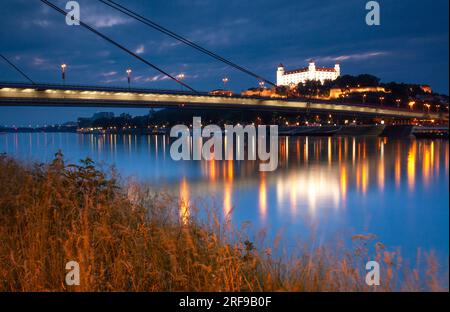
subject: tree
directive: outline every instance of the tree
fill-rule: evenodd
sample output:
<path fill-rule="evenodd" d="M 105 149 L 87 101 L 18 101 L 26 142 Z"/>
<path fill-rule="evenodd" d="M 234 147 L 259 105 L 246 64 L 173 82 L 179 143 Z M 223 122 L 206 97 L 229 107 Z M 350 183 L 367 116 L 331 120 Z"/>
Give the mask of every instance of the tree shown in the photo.
<path fill-rule="evenodd" d="M 344 75 L 337 78 L 334 82 L 334 87 L 338 87 L 342 89 L 349 88 L 354 88 L 359 86 L 362 87 L 374 87 L 379 86 L 380 82 L 380 78 L 377 77 L 369 74 L 363 74 L 356 76 L 348 75 Z"/>
<path fill-rule="evenodd" d="M 306 96 L 318 95 L 321 91 L 323 86 L 322 85 L 320 81 L 316 80 L 306 80 L 304 83 L 300 82 L 297 86 L 297 90 L 300 95 L 308 95 Z"/>
<path fill-rule="evenodd" d="M 282 96 L 287 96 L 288 92 L 288 87 L 284 86 L 277 86 L 275 89 L 275 93 Z"/>
<path fill-rule="evenodd" d="M 374 87 L 379 86 L 380 80 L 378 77 L 368 74 L 362 74 L 356 77 L 356 84 L 362 87 Z"/>

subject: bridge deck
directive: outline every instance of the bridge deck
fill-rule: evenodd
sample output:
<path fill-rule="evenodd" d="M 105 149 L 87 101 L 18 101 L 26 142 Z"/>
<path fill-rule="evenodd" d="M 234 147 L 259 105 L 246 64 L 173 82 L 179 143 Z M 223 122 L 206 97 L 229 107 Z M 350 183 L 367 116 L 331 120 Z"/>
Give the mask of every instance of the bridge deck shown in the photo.
<path fill-rule="evenodd" d="M 67 106 L 86 107 L 135 107 L 139 108 L 152 107 L 165 107 L 178 106 L 196 108 L 215 108 L 264 109 L 294 111 L 302 111 L 336 113 L 342 113 L 354 115 L 383 116 L 402 118 L 430 118 L 437 119 L 441 117 L 436 113 L 425 114 L 421 112 L 399 109 L 366 105 L 338 103 L 330 101 L 325 101 L 305 99 L 280 99 L 233 96 L 219 96 L 206 93 L 195 93 L 179 91 L 135 89 L 81 86 L 43 85 L 0 83 L 0 106 L 58 106 L 63 107 Z"/>

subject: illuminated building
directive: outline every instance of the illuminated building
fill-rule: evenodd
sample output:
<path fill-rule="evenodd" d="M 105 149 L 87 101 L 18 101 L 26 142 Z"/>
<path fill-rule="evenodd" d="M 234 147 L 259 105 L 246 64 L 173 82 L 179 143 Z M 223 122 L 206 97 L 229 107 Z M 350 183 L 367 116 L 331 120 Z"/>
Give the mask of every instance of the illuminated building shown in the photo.
<path fill-rule="evenodd" d="M 309 80 L 314 80 L 319 81 L 323 84 L 327 80 L 333 80 L 337 79 L 340 75 L 340 65 L 336 64 L 333 68 L 317 67 L 315 62 L 311 61 L 308 67 L 292 70 L 286 71 L 283 64 L 279 64 L 277 71 L 277 86 L 292 86 L 296 85 L 301 82 L 303 83 Z"/>

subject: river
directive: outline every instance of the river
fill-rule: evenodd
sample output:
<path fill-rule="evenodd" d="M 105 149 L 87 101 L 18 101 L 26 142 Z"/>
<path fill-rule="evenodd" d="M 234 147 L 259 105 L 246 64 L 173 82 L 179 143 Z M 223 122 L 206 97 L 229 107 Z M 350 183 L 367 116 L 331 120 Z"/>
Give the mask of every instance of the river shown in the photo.
<path fill-rule="evenodd" d="M 5 153 L 25 161 L 49 162 L 58 150 L 62 151 L 67 161 L 76 162 L 85 157 L 90 157 L 99 165 L 106 169 L 111 165 L 115 166 L 123 177 L 148 184 L 155 188 L 178 196 L 194 206 L 213 205 L 236 226 L 248 221 L 256 230 L 265 229 L 270 239 L 281 232 L 285 246 L 313 236 L 316 244 L 326 243 L 338 237 L 347 238 L 357 234 L 375 233 L 379 241 L 392 248 L 399 248 L 405 257 L 414 258 L 419 247 L 424 251 L 434 251 L 448 266 L 449 230 L 449 143 L 445 140 L 396 139 L 372 137 L 279 137 L 279 166 L 275 172 L 259 172 L 257 161 L 172 161 L 169 151 L 170 147 L 169 137 L 161 135 L 103 135 L 64 133 L 14 133 L 0 135 L 0 153 Z"/>

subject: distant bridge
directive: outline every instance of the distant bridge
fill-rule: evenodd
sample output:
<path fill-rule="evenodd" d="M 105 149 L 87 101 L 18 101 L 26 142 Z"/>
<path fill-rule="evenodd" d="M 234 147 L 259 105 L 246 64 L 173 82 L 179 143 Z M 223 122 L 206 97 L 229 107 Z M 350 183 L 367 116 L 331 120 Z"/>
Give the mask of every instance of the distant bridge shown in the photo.
<path fill-rule="evenodd" d="M 119 107 L 154 108 L 175 107 L 205 109 L 223 108 L 247 110 L 265 110 L 338 114 L 356 116 L 379 117 L 392 117 L 402 119 L 411 119 L 415 118 L 422 119 L 438 119 L 444 117 L 439 113 L 427 113 L 409 110 L 363 104 L 340 103 L 335 101 L 308 99 L 281 99 L 237 96 L 211 95 L 205 92 L 194 92 L 166 90 L 137 89 L 85 86 L 76 86 L 48 84 L 39 84 L 5 83 L 0 82 L 0 106 L 41 106 L 64 107 Z"/>

